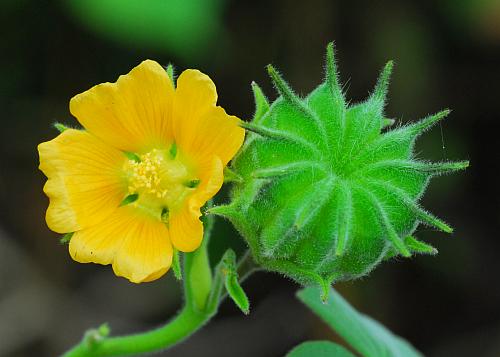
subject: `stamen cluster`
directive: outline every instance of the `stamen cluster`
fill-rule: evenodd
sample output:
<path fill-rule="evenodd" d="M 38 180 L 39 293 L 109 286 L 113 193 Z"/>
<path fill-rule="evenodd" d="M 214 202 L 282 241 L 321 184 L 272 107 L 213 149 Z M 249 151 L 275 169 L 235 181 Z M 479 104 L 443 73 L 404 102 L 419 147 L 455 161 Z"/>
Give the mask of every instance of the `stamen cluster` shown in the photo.
<path fill-rule="evenodd" d="M 199 184 L 200 180 L 195 177 L 195 170 L 184 162 L 177 150 L 176 144 L 172 144 L 170 150 L 153 149 L 143 154 L 127 153 L 128 159 L 124 166 L 124 171 L 127 183 L 127 195 L 123 200 L 122 205 L 133 204 L 139 209 L 148 214 L 168 224 L 168 218 L 171 211 L 179 208 Z"/>
<path fill-rule="evenodd" d="M 129 194 L 133 194 L 140 191 L 154 195 L 158 198 L 164 198 L 167 193 L 167 189 L 162 189 L 160 185 L 161 181 L 160 175 L 161 167 L 163 163 L 163 157 L 159 153 L 157 149 L 153 149 L 152 151 L 139 156 L 140 160 L 129 160 L 128 164 L 130 172 L 130 176 L 128 190 Z"/>

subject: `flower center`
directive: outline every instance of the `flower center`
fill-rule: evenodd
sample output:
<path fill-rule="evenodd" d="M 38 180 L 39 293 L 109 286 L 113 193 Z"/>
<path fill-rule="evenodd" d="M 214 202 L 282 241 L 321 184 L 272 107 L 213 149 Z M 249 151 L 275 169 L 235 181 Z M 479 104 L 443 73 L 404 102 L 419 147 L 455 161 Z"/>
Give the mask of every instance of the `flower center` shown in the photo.
<path fill-rule="evenodd" d="M 199 182 L 193 174 L 193 169 L 180 158 L 174 145 L 174 150 L 164 150 L 154 149 L 146 153 L 139 155 L 135 155 L 127 161 L 124 168 L 126 173 L 128 197 L 134 197 L 133 204 L 139 209 L 160 219 L 165 220 L 165 214 L 173 210 L 180 208 L 187 198 L 194 190 Z"/>

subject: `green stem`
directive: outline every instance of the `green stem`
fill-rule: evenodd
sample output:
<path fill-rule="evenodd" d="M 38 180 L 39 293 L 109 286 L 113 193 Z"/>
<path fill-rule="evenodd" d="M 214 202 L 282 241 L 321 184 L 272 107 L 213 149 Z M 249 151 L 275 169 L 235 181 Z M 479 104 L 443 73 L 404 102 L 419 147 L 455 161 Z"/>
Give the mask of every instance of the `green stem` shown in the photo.
<path fill-rule="evenodd" d="M 63 355 L 64 357 L 117 356 L 124 356 L 154 351 L 158 351 L 172 346 L 183 340 L 197 331 L 212 317 L 214 313 L 206 312 L 198 312 L 186 305 L 176 317 L 164 326 L 148 332 L 125 336 L 104 338 L 93 346 L 89 346 L 84 340 Z"/>
<path fill-rule="evenodd" d="M 207 304 L 206 306 L 207 310 L 217 310 L 221 302 L 228 296 L 226 292 L 224 292 L 224 284 L 225 276 L 223 272 L 223 265 L 222 261 L 216 266 L 212 291 L 207 300 Z M 237 270 L 239 278 L 239 282 L 241 283 L 245 280 L 252 274 L 260 269 L 260 267 L 256 265 L 253 259 L 249 250 L 241 257 L 238 263 Z"/>
<path fill-rule="evenodd" d="M 220 304 L 228 294 L 223 294 L 224 288 L 224 276 L 219 263 L 216 269 L 214 279 L 211 290 L 203 310 L 196 308 L 196 304 L 191 303 L 187 300 L 184 307 L 177 316 L 162 327 L 147 332 L 124 336 L 112 337 L 103 337 L 97 341 L 88 341 L 84 338 L 81 342 L 63 355 L 63 357 L 89 357 L 122 356 L 132 355 L 163 350 L 173 346 L 193 334 L 207 323 L 216 313 Z M 240 260 L 238 266 L 238 271 L 241 282 L 258 269 L 248 251 Z"/>
<path fill-rule="evenodd" d="M 258 265 L 257 265 L 253 259 L 252 255 L 250 251 L 251 250 L 247 250 L 243 256 L 242 256 L 238 262 L 237 270 L 239 278 L 240 279 L 238 279 L 240 283 L 244 282 L 249 276 L 258 271 L 263 269 Z"/>

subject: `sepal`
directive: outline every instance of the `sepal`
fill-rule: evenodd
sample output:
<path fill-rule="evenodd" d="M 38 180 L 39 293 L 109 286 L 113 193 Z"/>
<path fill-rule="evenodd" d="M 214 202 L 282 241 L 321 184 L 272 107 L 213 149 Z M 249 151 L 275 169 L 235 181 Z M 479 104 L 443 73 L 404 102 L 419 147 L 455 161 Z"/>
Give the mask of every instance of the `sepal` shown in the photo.
<path fill-rule="evenodd" d="M 53 127 L 59 131 L 59 133 L 62 133 L 68 129 L 70 129 L 67 126 L 61 123 L 57 122 L 56 121 L 53 125 Z"/>
<path fill-rule="evenodd" d="M 258 86 L 256 82 L 252 82 L 251 85 L 254 96 L 255 106 L 255 111 L 254 116 L 252 122 L 255 123 L 259 123 L 267 112 L 269 111 L 270 106 L 268 101 L 266 97 L 259 86 Z"/>
<path fill-rule="evenodd" d="M 74 235 L 74 232 L 70 232 L 65 234 L 60 238 L 60 243 L 63 244 L 69 244 L 73 235 Z"/>
<path fill-rule="evenodd" d="M 222 272 L 225 277 L 225 286 L 228 293 L 232 300 L 245 315 L 249 314 L 250 303 L 246 294 L 242 288 L 238 280 L 238 274 L 236 268 L 236 256 L 233 250 L 228 249 L 225 253 L 222 259 Z"/>
<path fill-rule="evenodd" d="M 165 69 L 167 74 L 173 85 L 175 88 L 175 71 L 174 67 L 172 63 L 169 63 Z"/>

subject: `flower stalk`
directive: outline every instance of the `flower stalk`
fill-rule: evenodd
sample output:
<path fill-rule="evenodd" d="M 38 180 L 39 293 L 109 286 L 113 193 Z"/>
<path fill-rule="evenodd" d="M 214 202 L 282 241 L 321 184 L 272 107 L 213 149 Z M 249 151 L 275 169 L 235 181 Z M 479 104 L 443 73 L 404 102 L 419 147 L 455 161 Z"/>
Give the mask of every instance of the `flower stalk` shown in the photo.
<path fill-rule="evenodd" d="M 189 336 L 193 334 L 207 322 L 208 322 L 215 312 L 205 311 L 196 311 L 189 305 L 185 305 L 178 315 L 164 326 L 147 332 L 124 336 L 112 337 L 104 338 L 90 345 L 84 341 L 81 342 L 63 355 L 65 357 L 102 356 L 125 356 L 162 350 L 170 347 L 180 342 Z"/>
<path fill-rule="evenodd" d="M 184 255 L 184 282 L 183 286 L 185 298 L 185 304 L 177 315 L 163 326 L 146 332 L 123 336 L 109 337 L 103 335 L 94 339 L 90 345 L 84 337 L 81 342 L 65 353 L 62 357 L 85 357 L 127 356 L 145 353 L 156 352 L 170 348 L 194 334 L 206 324 L 217 313 L 219 305 L 228 296 L 224 291 L 225 278 L 223 257 L 215 269 L 213 279 L 208 259 L 207 250 L 208 237 L 211 231 L 212 217 L 205 224 L 206 228 L 204 242 L 200 248 L 194 252 Z M 238 262 L 237 269 L 240 284 L 258 269 L 247 251 Z M 206 290 L 209 285 L 210 289 Z"/>

